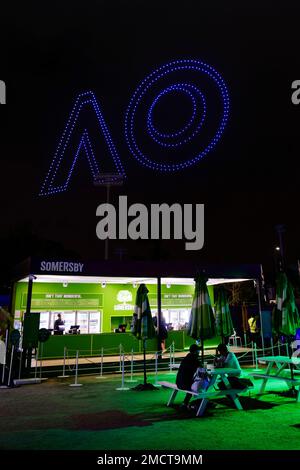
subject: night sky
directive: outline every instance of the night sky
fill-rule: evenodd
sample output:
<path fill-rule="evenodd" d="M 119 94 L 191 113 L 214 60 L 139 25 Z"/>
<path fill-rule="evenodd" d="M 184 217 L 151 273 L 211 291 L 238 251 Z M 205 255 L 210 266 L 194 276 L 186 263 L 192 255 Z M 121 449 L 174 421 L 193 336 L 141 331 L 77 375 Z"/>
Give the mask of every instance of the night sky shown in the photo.
<path fill-rule="evenodd" d="M 94 1 L 33 1 L 11 6 L 1 19 L 1 51 L 0 78 L 7 83 L 7 106 L 0 106 L 1 204 L 0 226 L 2 259 L 14 261 L 31 252 L 51 256 L 61 251 L 67 256 L 94 259 L 103 259 L 104 243 L 96 238 L 96 207 L 105 200 L 105 188 L 94 187 L 84 154 L 80 155 L 67 192 L 47 197 L 38 196 L 75 99 L 79 92 L 92 90 L 95 94 L 127 175 L 123 188 L 114 188 L 111 202 L 116 203 L 119 194 L 128 195 L 129 203 L 140 202 L 147 204 L 158 202 L 205 203 L 205 246 L 200 252 L 185 252 L 184 242 L 116 241 L 110 244 L 110 257 L 116 259 L 120 248 L 125 250 L 123 257 L 138 259 L 176 258 L 181 259 L 195 257 L 201 262 L 263 262 L 268 268 L 272 267 L 277 240 L 274 225 L 286 224 L 285 240 L 288 262 L 295 262 L 300 256 L 298 242 L 300 238 L 298 189 L 300 144 L 299 133 L 300 107 L 291 103 L 291 83 L 300 78 L 299 29 L 299 2 L 251 1 L 222 1 L 210 0 L 198 2 L 101 0 Z M 127 146 L 124 133 L 125 113 L 133 93 L 141 81 L 151 72 L 166 63 L 178 59 L 198 59 L 212 66 L 221 74 L 227 85 L 230 98 L 230 117 L 224 134 L 213 151 L 194 166 L 176 173 L 164 174 L 146 168 L 134 159 Z M 154 120 L 161 132 L 169 132 L 180 127 L 189 116 L 190 102 L 180 95 L 172 100 L 168 97 L 157 106 Z M 108 153 L 99 136 L 94 113 L 83 112 L 83 126 L 88 127 L 97 160 L 106 169 Z M 148 139 L 144 138 L 145 150 L 159 159 Z M 213 89 L 208 89 L 208 103 L 213 106 Z M 189 158 L 188 151 L 183 150 L 183 158 Z M 183 77 L 173 75 L 173 82 Z M 213 122 L 203 132 L 209 132 Z"/>

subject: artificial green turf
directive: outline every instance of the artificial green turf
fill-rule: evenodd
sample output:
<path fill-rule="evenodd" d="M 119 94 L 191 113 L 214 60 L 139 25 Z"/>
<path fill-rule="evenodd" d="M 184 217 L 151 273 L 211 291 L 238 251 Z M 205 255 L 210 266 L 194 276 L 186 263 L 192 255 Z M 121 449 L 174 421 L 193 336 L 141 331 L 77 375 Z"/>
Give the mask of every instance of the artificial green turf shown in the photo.
<path fill-rule="evenodd" d="M 241 398 L 245 411 L 237 411 L 225 400 L 215 400 L 216 406 L 209 408 L 203 418 L 196 418 L 192 412 L 180 411 L 179 407 L 169 408 L 165 407 L 170 391 L 164 389 L 142 392 L 115 390 L 120 384 L 120 378 L 115 376 L 100 380 L 90 377 L 79 377 L 83 387 L 72 388 L 67 385 L 73 380 L 61 381 L 51 379 L 41 384 L 27 385 L 14 389 L 0 390 L 0 449 L 28 449 L 32 450 L 45 449 L 112 450 L 116 449 L 125 450 L 141 449 L 187 450 L 235 450 L 300 449 L 300 405 L 292 398 L 288 398 L 278 393 L 288 388 L 282 382 L 270 381 L 267 389 L 276 393 L 269 392 L 258 398 L 253 391 Z M 167 373 L 159 375 L 159 380 L 175 381 L 175 373 Z M 184 395 L 178 394 L 176 403 L 180 403 Z M 256 380 L 256 390 L 261 382 Z"/>

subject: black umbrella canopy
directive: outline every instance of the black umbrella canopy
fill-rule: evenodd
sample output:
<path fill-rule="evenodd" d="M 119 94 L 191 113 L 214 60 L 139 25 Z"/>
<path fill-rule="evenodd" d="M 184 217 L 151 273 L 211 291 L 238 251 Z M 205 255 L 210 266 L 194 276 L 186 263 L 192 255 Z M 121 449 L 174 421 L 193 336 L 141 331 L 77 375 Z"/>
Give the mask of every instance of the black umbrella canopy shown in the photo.
<path fill-rule="evenodd" d="M 217 334 L 221 336 L 223 344 L 225 337 L 231 336 L 234 332 L 231 314 L 226 290 L 223 285 L 219 289 L 215 306 L 216 326 Z"/>
<path fill-rule="evenodd" d="M 137 291 L 132 324 L 132 328 L 131 330 L 133 334 L 138 339 L 143 341 L 143 351 L 144 359 L 143 363 L 144 367 L 144 384 L 138 386 L 133 388 L 133 390 L 143 391 L 144 390 L 152 390 L 157 388 L 151 384 L 147 383 L 146 366 L 146 340 L 149 339 L 154 338 L 156 334 L 155 328 L 151 312 L 148 296 L 148 290 L 145 284 L 141 284 Z"/>
<path fill-rule="evenodd" d="M 273 331 L 280 334 L 287 336 L 292 336 L 296 334 L 296 329 L 300 327 L 300 319 L 298 310 L 295 302 L 295 298 L 293 288 L 285 273 L 284 272 L 280 272 L 277 277 L 276 286 L 276 307 L 273 312 Z"/>
<path fill-rule="evenodd" d="M 201 341 L 202 361 L 204 357 L 204 340 L 214 337 L 216 332 L 215 319 L 207 287 L 207 277 L 203 275 L 197 275 L 195 279 L 195 289 L 192 307 L 187 331 L 188 335 L 196 340 Z"/>

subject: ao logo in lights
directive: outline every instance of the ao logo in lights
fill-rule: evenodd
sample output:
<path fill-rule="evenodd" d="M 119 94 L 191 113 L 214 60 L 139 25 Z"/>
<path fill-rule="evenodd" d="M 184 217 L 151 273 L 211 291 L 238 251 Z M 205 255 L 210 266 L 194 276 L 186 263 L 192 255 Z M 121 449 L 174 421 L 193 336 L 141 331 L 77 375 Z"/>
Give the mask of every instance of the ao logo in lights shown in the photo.
<path fill-rule="evenodd" d="M 142 81 L 132 96 L 125 114 L 125 138 L 131 154 L 143 166 L 161 172 L 175 172 L 194 165 L 212 151 L 222 136 L 229 116 L 229 97 L 227 87 L 221 75 L 212 67 L 198 60 L 178 60 L 166 64 L 155 70 Z M 88 129 L 85 127 L 70 159 L 67 154 L 76 139 L 74 135 L 84 109 L 90 107 L 95 113 L 102 139 L 105 143 L 116 173 L 125 177 L 126 173 L 106 123 L 100 106 L 93 92 L 89 91 L 78 95 L 57 148 L 49 170 L 40 190 L 40 195 L 47 195 L 65 191 L 68 187 L 77 161 L 81 151 L 85 153 L 93 179 L 100 174 L 100 166 L 95 156 Z M 161 121 L 165 124 L 169 121 L 173 121 L 169 128 L 163 128 Z M 63 178 L 63 183 L 57 184 L 58 175 Z M 179 103 L 178 108 L 170 106 L 175 102 Z M 164 120 L 160 119 L 163 112 Z M 176 124 L 174 129 L 174 115 Z"/>

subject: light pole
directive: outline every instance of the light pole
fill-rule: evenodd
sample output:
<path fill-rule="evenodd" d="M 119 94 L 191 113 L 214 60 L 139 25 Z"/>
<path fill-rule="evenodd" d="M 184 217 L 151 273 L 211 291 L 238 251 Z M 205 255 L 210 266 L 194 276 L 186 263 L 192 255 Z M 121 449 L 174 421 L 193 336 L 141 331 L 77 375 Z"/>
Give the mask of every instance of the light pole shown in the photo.
<path fill-rule="evenodd" d="M 102 186 L 106 187 L 106 198 L 107 204 L 109 204 L 110 198 L 110 190 L 111 186 L 122 186 L 124 178 L 124 176 L 119 174 L 107 173 L 103 173 L 95 176 L 94 181 L 94 185 L 97 186 Z M 109 239 L 108 236 L 105 240 L 105 251 L 104 260 L 108 260 L 109 253 L 108 250 L 108 245 Z"/>
<path fill-rule="evenodd" d="M 280 247 L 279 251 L 277 246 L 275 250 L 280 252 L 280 270 L 283 271 L 284 271 L 285 263 L 285 254 L 283 238 L 283 232 L 284 234 L 286 230 L 284 225 L 281 224 L 277 225 L 276 224 L 275 228 L 277 232 L 279 241 L 279 249 Z"/>

